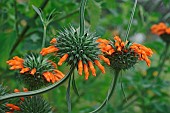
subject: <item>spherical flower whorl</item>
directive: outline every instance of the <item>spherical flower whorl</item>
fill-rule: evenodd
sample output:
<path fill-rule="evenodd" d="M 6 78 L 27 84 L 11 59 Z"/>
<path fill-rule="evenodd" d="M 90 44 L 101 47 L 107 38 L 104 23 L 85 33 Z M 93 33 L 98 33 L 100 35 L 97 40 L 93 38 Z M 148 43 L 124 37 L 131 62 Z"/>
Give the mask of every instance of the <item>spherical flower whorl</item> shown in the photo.
<path fill-rule="evenodd" d="M 101 50 L 105 55 L 105 57 L 109 59 L 112 67 L 117 70 L 119 70 L 124 69 L 122 70 L 128 69 L 132 67 L 136 64 L 138 60 L 145 60 L 145 61 L 149 67 L 151 62 L 148 57 L 152 56 L 153 53 L 151 49 L 144 46 L 140 44 L 127 42 L 123 42 L 118 36 L 115 36 L 114 39 L 114 41 L 109 41 L 105 39 L 99 39 L 96 41 L 100 43 L 99 46 L 101 49 Z"/>
<path fill-rule="evenodd" d="M 19 105 L 20 109 L 21 110 L 16 113 L 52 113 L 52 109 L 49 103 L 40 96 L 34 96 L 30 97 L 25 97 L 25 100 Z"/>
<path fill-rule="evenodd" d="M 42 55 L 38 54 L 28 54 L 24 59 L 20 58 L 17 56 L 13 57 L 13 59 L 6 62 L 11 66 L 10 69 L 13 70 L 19 70 L 20 72 L 20 73 L 19 77 L 23 79 L 30 89 L 38 88 L 50 82 L 52 82 L 53 83 L 58 81 L 64 77 L 64 74 L 58 70 L 56 68 L 57 65 L 53 62 L 49 60 L 46 58 L 42 57 Z"/>
<path fill-rule="evenodd" d="M 6 113 L 4 112 L 8 110 L 9 109 L 5 107 L 7 106 L 5 106 L 7 102 L 5 101 L 0 101 L 0 110 L 2 113 Z M 8 93 L 6 86 L 5 88 L 1 83 L 0 86 L 0 96 L 2 96 Z"/>
<path fill-rule="evenodd" d="M 152 33 L 157 35 L 161 37 L 163 41 L 164 40 L 166 42 L 170 43 L 170 27 L 168 27 L 165 23 L 161 22 L 158 24 L 156 24 L 152 25 L 151 30 Z"/>
<path fill-rule="evenodd" d="M 105 73 L 105 71 L 104 67 L 100 64 L 99 59 L 101 59 L 105 61 L 108 65 L 110 64 L 109 60 L 103 56 L 102 55 L 99 48 L 98 49 L 98 44 L 96 41 L 97 38 L 94 33 L 90 33 L 89 31 L 86 31 L 83 36 L 80 36 L 79 31 L 72 27 L 68 28 L 63 31 L 59 32 L 59 34 L 57 37 L 57 38 L 52 39 L 50 43 L 52 44 L 52 46 L 45 48 L 44 47 L 40 53 L 43 55 L 45 55 L 49 53 L 56 52 L 60 59 L 58 63 L 58 65 L 62 65 L 64 61 L 65 62 L 66 62 L 72 66 L 76 65 L 77 66 L 79 75 L 82 75 L 83 69 L 85 74 L 85 79 L 88 79 L 89 75 L 89 69 L 91 70 L 92 74 L 92 75 L 96 76 L 96 71 L 94 67 L 94 64 L 97 65 L 102 72 Z M 55 50 L 54 48 L 55 46 Z"/>

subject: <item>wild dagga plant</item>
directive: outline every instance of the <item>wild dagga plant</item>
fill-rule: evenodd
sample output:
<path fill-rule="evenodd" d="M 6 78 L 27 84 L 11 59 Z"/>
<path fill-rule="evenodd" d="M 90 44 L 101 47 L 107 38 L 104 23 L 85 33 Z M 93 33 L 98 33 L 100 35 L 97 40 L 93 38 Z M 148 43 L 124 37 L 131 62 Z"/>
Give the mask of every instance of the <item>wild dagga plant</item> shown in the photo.
<path fill-rule="evenodd" d="M 58 86 L 64 82 L 69 78 L 69 81 L 67 91 L 67 100 L 69 112 L 71 112 L 70 90 L 70 84 L 72 80 L 74 92 L 75 91 L 77 95 L 78 93 L 75 83 L 74 76 L 73 72 L 76 67 L 78 70 L 79 75 L 83 75 L 82 74 L 84 70 L 85 76 L 86 81 L 90 75 L 89 70 L 91 70 L 92 74 L 92 75 L 96 76 L 96 71 L 94 67 L 94 65 L 98 66 L 102 73 L 106 73 L 104 67 L 100 64 L 99 59 L 104 60 L 109 66 L 110 64 L 109 59 L 105 58 L 100 50 L 99 46 L 98 48 L 98 43 L 96 42 L 97 38 L 95 34 L 84 28 L 84 13 L 86 2 L 88 0 L 83 0 L 81 1 L 80 12 L 80 29 L 77 29 L 73 27 L 67 28 L 60 32 L 57 38 L 52 40 L 52 45 L 49 47 L 41 49 L 43 50 L 39 53 L 41 53 L 43 57 L 47 54 L 54 52 L 56 52 L 58 57 L 60 57 L 60 59 L 58 63 L 58 65 L 62 65 L 62 64 L 65 60 L 70 66 L 70 70 L 62 80 L 47 87 L 38 90 L 20 93 L 7 95 L 6 96 L 1 98 L 0 100 L 5 100 L 11 98 L 25 96 L 30 96 L 42 93 L 52 89 Z M 37 61 L 39 57 L 38 56 L 37 60 L 32 60 L 35 58 L 32 58 L 33 56 L 28 60 L 23 59 L 18 63 L 22 66 L 13 69 L 19 69 L 20 73 L 29 74 L 30 76 L 36 74 L 38 67 L 36 68 L 31 64 L 33 64 Z M 42 15 L 38 8 L 32 6 L 39 15 L 43 23 Z M 22 63 L 29 60 L 34 61 L 34 63 Z M 9 63 L 8 61 L 9 65 L 16 67 L 15 66 L 15 65 Z M 44 46 L 44 42 L 43 42 L 42 46 L 43 47 Z M 44 32 L 46 32 L 46 29 L 44 29 Z M 47 78 L 51 79 L 51 76 Z M 43 24 L 44 26 L 47 24 Z M 46 35 L 46 34 L 47 33 L 43 34 Z"/>
<path fill-rule="evenodd" d="M 115 78 L 112 83 L 111 87 L 105 100 L 101 106 L 92 112 L 97 112 L 104 107 L 104 106 L 110 98 L 115 88 L 120 70 L 124 70 L 134 66 L 138 59 L 139 60 L 144 60 L 146 61 L 148 65 L 150 65 L 150 61 L 147 57 L 152 55 L 152 51 L 142 45 L 128 42 L 127 39 L 129 32 L 135 9 L 136 8 L 137 0 L 136 1 L 133 10 L 131 21 L 130 23 L 127 31 L 127 35 L 125 41 L 123 41 L 118 37 L 113 41 L 107 41 L 107 40 L 103 42 L 103 39 L 98 39 L 95 34 L 90 32 L 84 28 L 84 12 L 85 8 L 84 8 L 87 0 L 83 0 L 81 1 L 80 12 L 80 30 L 77 29 L 71 26 L 70 28 L 65 28 L 63 31 L 59 32 L 59 34 L 56 38 L 52 39 L 50 47 L 44 48 L 40 52 L 42 56 L 44 56 L 50 53 L 57 53 L 56 56 L 60 57 L 60 59 L 58 63 L 58 65 L 62 65 L 63 62 L 67 62 L 70 66 L 70 69 L 68 73 L 60 81 L 41 89 L 33 91 L 19 93 L 15 94 L 11 94 L 3 96 L 0 97 L 0 100 L 4 100 L 17 97 L 28 96 L 32 96 L 34 95 L 43 93 L 52 89 L 59 86 L 60 85 L 68 79 L 69 79 L 67 90 L 67 97 L 66 95 L 68 106 L 69 112 L 71 112 L 70 88 L 70 86 L 71 80 L 73 83 L 73 87 L 74 91 L 78 94 L 78 90 L 77 89 L 75 83 L 73 71 L 74 71 L 76 67 L 78 70 L 78 74 L 82 76 L 83 70 L 85 74 L 85 79 L 87 80 L 90 74 L 89 71 L 90 69 L 92 73 L 92 75 L 96 76 L 94 65 L 97 65 L 102 72 L 104 73 L 105 71 L 104 67 L 100 64 L 99 59 L 101 59 L 105 61 L 109 66 L 110 64 L 112 68 L 115 72 Z M 40 10 L 34 7 L 37 13 L 41 16 Z M 32 71 L 35 72 L 34 68 L 30 70 L 34 70 Z M 27 72 L 31 73 L 32 72 L 26 71 Z M 46 32 L 46 29 L 43 30 Z M 52 77 L 48 77 L 49 79 Z"/>
<path fill-rule="evenodd" d="M 123 42 L 122 40 L 119 36 L 115 36 L 113 41 L 111 41 L 104 39 L 98 39 L 97 42 L 99 42 L 99 46 L 104 55 L 110 62 L 110 66 L 114 71 L 115 75 L 114 76 L 109 90 L 106 98 L 103 102 L 98 108 L 91 112 L 89 113 L 96 113 L 98 112 L 105 106 L 112 95 L 115 89 L 118 79 L 120 71 L 125 70 L 127 70 L 131 68 L 136 64 L 138 60 L 144 60 L 147 64 L 149 67 L 151 62 L 148 57 L 151 57 L 153 53 L 151 49 L 146 47 L 143 45 L 135 43 L 133 43 L 127 40 L 131 26 L 137 3 L 137 0 L 135 0 L 134 6 L 132 12 L 130 20 L 126 34 L 125 40 Z M 122 88 L 122 90 L 124 94 L 124 90 Z"/>

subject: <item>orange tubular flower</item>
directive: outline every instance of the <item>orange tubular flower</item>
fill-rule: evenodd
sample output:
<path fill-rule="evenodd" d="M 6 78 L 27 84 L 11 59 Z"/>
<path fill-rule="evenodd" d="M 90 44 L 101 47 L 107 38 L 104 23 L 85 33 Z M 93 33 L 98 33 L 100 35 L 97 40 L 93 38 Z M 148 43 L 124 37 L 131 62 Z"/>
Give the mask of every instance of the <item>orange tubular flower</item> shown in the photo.
<path fill-rule="evenodd" d="M 67 54 L 66 54 L 59 60 L 58 64 L 60 67 L 65 60 L 66 62 L 66 58 L 67 59 L 69 55 Z"/>
<path fill-rule="evenodd" d="M 29 71 L 31 69 L 27 67 L 26 68 L 22 68 L 20 72 L 22 74 Z"/>
<path fill-rule="evenodd" d="M 56 38 L 53 38 L 50 42 L 50 44 L 54 44 L 58 42 L 57 41 Z"/>
<path fill-rule="evenodd" d="M 153 25 L 151 28 L 151 31 L 153 34 L 160 35 L 167 33 L 166 30 L 167 29 L 168 29 L 165 23 L 161 22 L 161 23 Z"/>
<path fill-rule="evenodd" d="M 83 67 L 83 65 L 82 60 L 79 60 L 78 67 L 78 74 L 81 75 L 82 75 Z"/>
<path fill-rule="evenodd" d="M 88 80 L 89 74 L 88 67 L 85 63 L 84 65 L 84 70 L 85 76 L 85 80 Z"/>
<path fill-rule="evenodd" d="M 24 60 L 16 56 L 15 57 L 14 56 L 12 60 L 8 60 L 7 63 L 7 64 L 11 66 L 11 68 L 9 69 L 14 70 L 22 69 L 24 67 L 23 64 Z"/>
<path fill-rule="evenodd" d="M 144 46 L 140 44 L 127 42 L 123 42 L 118 36 L 115 36 L 114 39 L 116 41 L 112 42 L 111 41 L 107 44 L 105 44 L 105 46 L 100 49 L 102 49 L 104 53 L 106 58 L 109 59 L 108 61 L 110 61 L 110 65 L 115 69 L 127 69 L 133 66 L 137 61 L 138 60 L 144 60 L 147 64 L 149 67 L 151 62 L 148 57 L 151 57 L 153 53 L 151 49 Z M 103 44 L 101 40 L 99 45 L 101 47 L 100 45 L 104 45 Z M 112 47 L 108 49 L 108 46 L 110 46 Z M 102 56 L 99 57 L 103 59 L 106 59 L 104 58 L 102 58 Z M 111 51 L 113 52 L 110 52 Z"/>
<path fill-rule="evenodd" d="M 50 53 L 57 52 L 59 49 L 54 46 L 50 46 L 46 48 L 43 48 L 40 53 L 42 56 L 46 55 Z"/>
<path fill-rule="evenodd" d="M 89 66 L 93 76 L 96 76 L 96 71 L 94 67 L 92 62 L 90 61 L 88 61 Z"/>
<path fill-rule="evenodd" d="M 154 24 L 151 28 L 151 31 L 152 33 L 157 35 L 160 36 L 161 39 L 167 43 L 170 43 L 170 27 L 166 26 L 166 24 L 162 22 L 158 24 Z"/>
<path fill-rule="evenodd" d="M 36 72 L 36 68 L 33 68 L 30 73 L 32 75 L 34 75 Z"/>
<path fill-rule="evenodd" d="M 102 66 L 100 62 L 97 60 L 94 61 L 94 62 L 102 72 L 103 73 L 105 73 L 105 69 L 104 66 Z"/>
<path fill-rule="evenodd" d="M 6 104 L 7 107 L 9 107 L 14 110 L 19 111 L 20 111 L 20 107 L 17 106 L 13 104 Z"/>
<path fill-rule="evenodd" d="M 52 82 L 53 83 L 58 81 L 64 77 L 64 74 L 58 70 L 54 70 L 54 72 L 53 73 L 49 72 L 44 72 L 43 75 L 45 79 L 49 82 Z"/>

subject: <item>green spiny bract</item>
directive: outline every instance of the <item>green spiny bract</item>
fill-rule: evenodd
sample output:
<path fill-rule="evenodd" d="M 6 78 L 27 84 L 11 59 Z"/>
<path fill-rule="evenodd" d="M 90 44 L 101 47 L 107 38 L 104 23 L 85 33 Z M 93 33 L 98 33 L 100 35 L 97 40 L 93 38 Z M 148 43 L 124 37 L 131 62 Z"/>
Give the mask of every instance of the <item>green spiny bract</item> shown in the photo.
<path fill-rule="evenodd" d="M 121 70 L 121 69 L 125 70 L 130 68 L 134 66 L 137 62 L 138 58 L 138 54 L 137 56 L 136 53 L 132 51 L 125 52 L 123 51 L 118 52 L 118 51 L 116 52 L 111 55 L 107 55 L 106 57 L 110 59 L 111 67 L 114 69 Z"/>
<path fill-rule="evenodd" d="M 6 101 L 2 101 L 2 103 L 0 100 L 0 113 L 5 113 L 7 112 L 4 112 L 8 110 L 5 104 L 6 104 Z M 0 84 L 0 96 L 2 96 L 6 94 L 7 93 L 7 89 L 6 88 L 1 85 L 3 84 Z"/>
<path fill-rule="evenodd" d="M 52 113 L 52 110 L 50 104 L 40 96 L 34 96 L 30 97 L 25 97 L 23 102 L 21 103 L 19 107 L 20 107 L 21 110 L 16 112 L 19 113 Z"/>
<path fill-rule="evenodd" d="M 43 56 L 39 54 L 35 54 L 31 53 L 32 54 L 28 54 L 24 59 L 24 67 L 28 67 L 28 68 L 32 69 L 36 68 L 36 73 L 33 75 L 30 74 L 30 71 L 23 74 L 20 74 L 19 78 L 21 78 L 30 90 L 37 89 L 43 86 L 48 84 L 49 82 L 46 81 L 42 74 L 44 74 L 42 73 L 48 71 L 50 72 L 54 70 L 55 68 L 52 64 L 48 59 L 49 58 L 41 57 Z"/>
<path fill-rule="evenodd" d="M 85 32 L 83 36 L 80 36 L 79 31 L 71 26 L 71 27 L 67 29 L 67 28 L 63 31 L 59 32 L 59 34 L 56 39 L 57 39 L 56 47 L 60 50 L 57 53 L 59 57 L 61 57 L 65 54 L 68 54 L 69 56 L 67 60 L 68 64 L 73 65 L 75 65 L 80 59 L 85 64 L 87 64 L 88 61 L 93 61 L 97 59 L 98 59 L 98 55 L 101 54 L 99 49 L 98 46 L 98 42 L 97 44 L 96 39 L 99 38 L 95 36 L 95 33 L 91 33 L 88 31 Z"/>
<path fill-rule="evenodd" d="M 113 45 L 115 45 L 115 42 L 109 41 L 111 42 L 110 44 L 116 51 L 110 55 L 105 55 L 107 59 L 108 58 L 110 61 L 111 67 L 116 70 L 121 70 L 121 69 L 125 70 L 130 68 L 134 66 L 137 62 L 139 57 L 138 54 L 136 54 L 132 49 L 131 51 L 130 46 L 133 44 L 131 43 L 129 41 L 121 51 L 117 51 L 117 48 Z"/>

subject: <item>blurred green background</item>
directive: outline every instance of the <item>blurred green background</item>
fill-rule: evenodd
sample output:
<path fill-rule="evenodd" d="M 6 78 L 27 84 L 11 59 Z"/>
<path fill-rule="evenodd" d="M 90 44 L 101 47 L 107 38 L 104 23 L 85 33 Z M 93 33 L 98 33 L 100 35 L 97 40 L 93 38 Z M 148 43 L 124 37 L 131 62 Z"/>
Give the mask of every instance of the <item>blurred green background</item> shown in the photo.
<path fill-rule="evenodd" d="M 150 27 L 154 24 L 160 22 L 164 22 L 168 25 L 170 25 L 170 0 L 138 0 L 138 4 L 136 10 L 134 18 L 129 36 L 129 40 L 146 45 L 154 51 L 154 55 L 151 59 L 152 63 L 150 69 L 146 66 L 145 62 L 141 62 L 135 65 L 135 67 L 126 71 L 121 72 L 122 76 L 117 85 L 116 91 L 107 105 L 100 113 L 170 113 L 170 70 L 170 56 L 167 57 L 164 66 L 163 65 L 161 76 L 157 78 L 157 82 L 153 84 L 154 79 L 157 77 L 158 71 L 159 59 L 165 48 L 165 43 L 157 36 L 151 34 Z M 40 52 L 43 34 L 43 26 L 40 19 L 31 6 L 41 7 L 41 8 L 47 17 L 53 9 L 56 9 L 56 16 L 53 22 L 47 27 L 47 34 L 46 47 L 49 46 L 49 41 L 56 35 L 58 31 L 70 25 L 77 27 L 79 26 L 79 12 L 80 0 L 0 0 L 0 78 L 0 83 L 2 83 L 9 88 L 13 93 L 13 89 L 25 87 L 16 79 L 17 73 L 9 70 L 6 61 L 16 55 L 22 57 L 28 52 L 33 51 Z M 86 8 L 85 17 L 86 21 L 85 22 L 86 27 L 95 32 L 100 37 L 108 39 L 112 39 L 114 35 L 119 35 L 123 39 L 125 36 L 134 1 L 135 0 L 88 0 Z M 72 113 L 87 113 L 99 106 L 106 96 L 113 76 L 114 76 L 113 71 L 109 67 L 105 66 L 107 68 L 105 76 L 98 71 L 97 77 L 90 76 L 89 80 L 85 81 L 83 76 L 79 76 L 76 71 L 76 82 L 80 96 L 79 98 L 73 91 L 71 91 L 72 107 Z M 43 95 L 53 108 L 54 113 L 67 113 L 67 103 L 65 97 L 66 94 L 67 83 Z M 123 83 L 125 93 L 128 101 L 126 102 L 121 89 L 121 83 Z M 58 68 L 63 71 L 65 74 L 68 70 L 65 65 Z"/>

